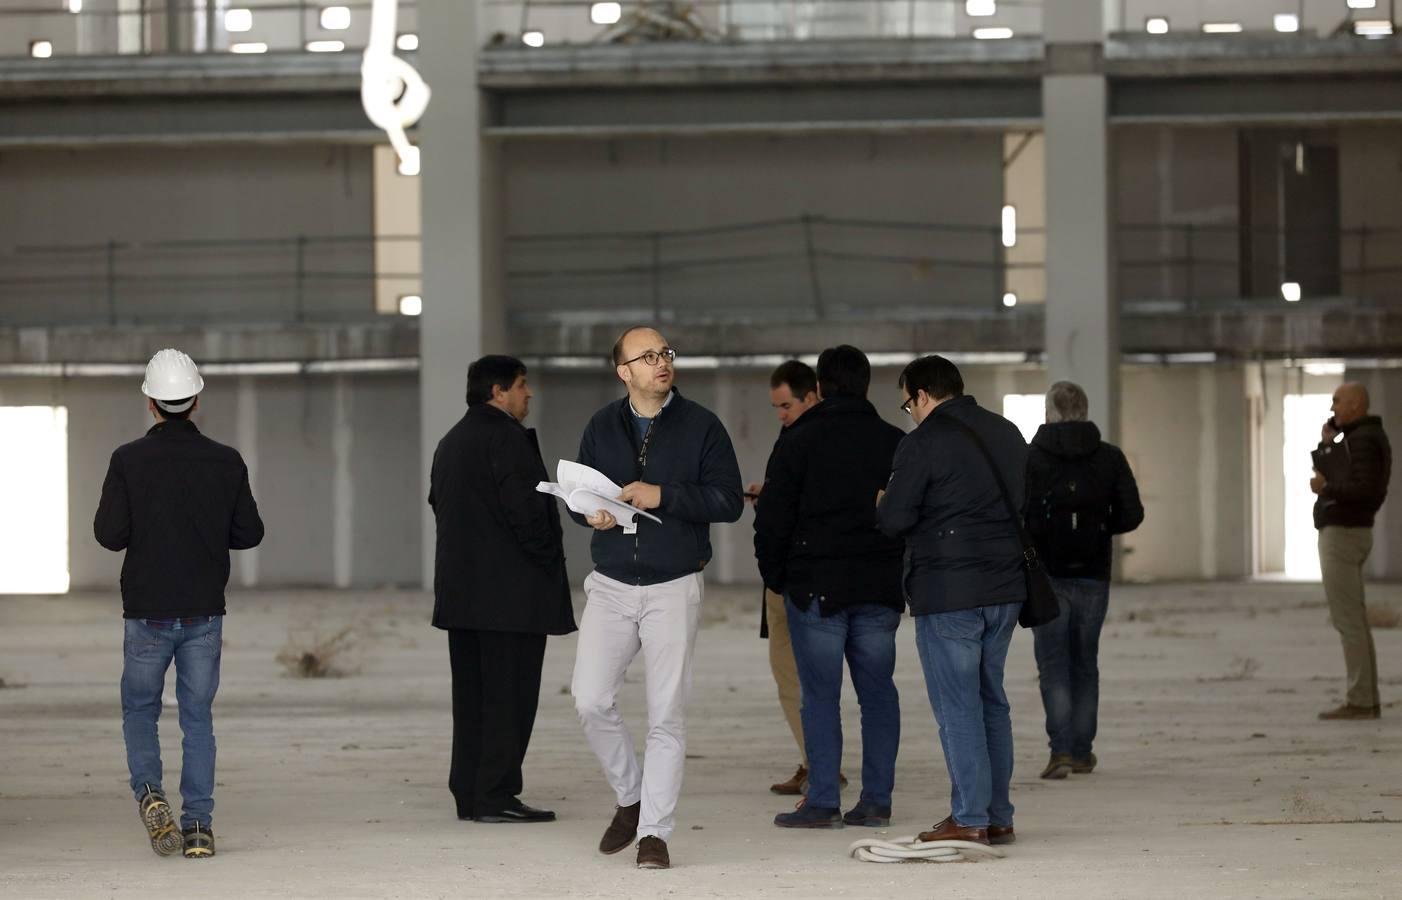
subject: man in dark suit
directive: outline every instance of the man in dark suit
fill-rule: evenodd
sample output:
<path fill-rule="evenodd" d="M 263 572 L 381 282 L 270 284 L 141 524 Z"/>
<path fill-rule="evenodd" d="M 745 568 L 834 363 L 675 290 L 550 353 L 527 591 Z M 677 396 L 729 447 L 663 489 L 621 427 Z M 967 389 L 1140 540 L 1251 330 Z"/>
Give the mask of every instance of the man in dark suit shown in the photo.
<path fill-rule="evenodd" d="M 523 427 L 532 393 L 526 381 L 526 366 L 510 356 L 485 356 L 468 367 L 467 414 L 441 439 L 433 459 L 429 500 L 436 517 L 435 605 L 432 625 L 448 631 L 452 672 L 454 733 L 449 786 L 455 798 L 459 818 L 485 823 L 553 822 L 555 813 L 528 807 L 518 798 L 523 788 L 521 769 L 537 710 L 546 637 L 576 631 L 565 567 L 560 518 L 553 498 L 534 489 L 547 475 L 534 430 Z"/>

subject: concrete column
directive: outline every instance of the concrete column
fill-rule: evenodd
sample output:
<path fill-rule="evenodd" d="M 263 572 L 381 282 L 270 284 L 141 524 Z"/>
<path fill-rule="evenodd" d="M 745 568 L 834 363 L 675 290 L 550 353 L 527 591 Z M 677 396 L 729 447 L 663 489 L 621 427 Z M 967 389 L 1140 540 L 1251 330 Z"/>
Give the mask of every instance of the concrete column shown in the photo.
<path fill-rule="evenodd" d="M 1083 386 L 1089 395 L 1092 417 L 1112 441 L 1117 436 L 1119 413 L 1119 365 L 1118 302 L 1114 288 L 1114 236 L 1111 223 L 1110 150 L 1107 118 L 1107 84 L 1103 72 L 1104 0 L 1059 0 L 1044 7 L 1047 62 L 1043 86 L 1043 116 L 1046 145 L 1047 297 L 1045 316 L 1048 371 L 1051 380 L 1069 379 Z"/>
<path fill-rule="evenodd" d="M 345 589 L 351 587 L 353 575 L 353 558 L 356 509 L 353 473 L 354 430 L 350 376 L 342 374 L 334 377 L 331 444 L 333 469 L 332 480 L 332 566 L 334 587 Z"/>
<path fill-rule="evenodd" d="M 259 496 L 258 478 L 260 467 L 258 436 L 258 400 L 256 383 L 252 375 L 239 376 L 237 391 L 236 424 L 237 446 L 247 466 L 250 485 L 255 501 Z M 236 553 L 242 586 L 246 588 L 256 587 L 259 582 L 259 567 L 260 551 L 258 547 Z"/>
<path fill-rule="evenodd" d="M 420 377 L 422 497 L 426 498 L 432 455 L 441 437 L 464 412 L 466 369 L 470 361 L 487 352 L 510 352 L 504 345 L 504 303 L 499 255 L 503 217 L 496 153 L 481 138 L 482 98 L 477 85 L 478 38 L 477 3 L 433 2 L 419 6 L 420 49 L 416 62 L 434 94 L 418 132 L 421 151 L 423 313 L 420 320 Z M 432 583 L 435 529 L 431 512 L 425 503 L 423 522 L 423 574 L 425 586 Z"/>

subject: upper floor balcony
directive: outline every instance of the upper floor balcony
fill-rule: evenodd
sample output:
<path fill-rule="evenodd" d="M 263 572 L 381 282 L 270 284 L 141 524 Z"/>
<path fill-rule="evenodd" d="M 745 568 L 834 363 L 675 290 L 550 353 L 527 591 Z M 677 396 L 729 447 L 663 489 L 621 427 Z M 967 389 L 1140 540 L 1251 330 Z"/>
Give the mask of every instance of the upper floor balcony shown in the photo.
<path fill-rule="evenodd" d="M 717 45 L 774 42 L 940 39 L 988 41 L 1041 38 L 1048 0 L 603 0 L 480 0 L 478 33 L 485 47 L 533 49 L 688 42 Z M 60 60 L 77 56 L 135 56 L 181 54 L 230 54 L 342 53 L 362 50 L 368 37 L 371 3 L 361 0 L 0 0 L 0 56 Z M 1363 39 L 1389 37 L 1398 27 L 1394 0 L 1181 0 L 1105 0 L 1106 36 L 1144 34 L 1170 39 L 1201 34 L 1250 38 L 1263 35 L 1290 36 L 1301 39 L 1350 35 Z M 399 50 L 408 52 L 418 48 L 418 10 L 414 0 L 400 0 L 398 12 Z"/>
<path fill-rule="evenodd" d="M 800 352 L 820 334 L 886 352 L 916 345 L 969 352 L 1040 353 L 1045 283 L 1045 232 L 927 222 L 803 216 L 702 229 L 515 235 L 506 241 L 503 292 L 513 346 L 530 355 L 600 352 L 620 326 L 637 321 L 663 322 L 693 354 Z M 437 300 L 421 298 L 416 236 L 345 234 L 226 240 L 110 241 L 102 244 L 20 246 L 0 255 L 0 332 L 37 328 L 115 334 L 140 327 L 259 328 L 276 332 L 393 326 Z M 1118 227 L 1116 278 L 1126 353 L 1214 353 L 1220 356 L 1378 355 L 1402 342 L 1402 228 L 1321 229 L 1139 224 Z"/>

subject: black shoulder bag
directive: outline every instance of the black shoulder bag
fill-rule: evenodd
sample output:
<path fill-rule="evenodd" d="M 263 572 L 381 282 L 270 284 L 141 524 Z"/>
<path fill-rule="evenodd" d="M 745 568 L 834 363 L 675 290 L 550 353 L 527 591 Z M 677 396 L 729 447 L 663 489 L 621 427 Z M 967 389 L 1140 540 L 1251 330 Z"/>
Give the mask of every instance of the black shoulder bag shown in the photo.
<path fill-rule="evenodd" d="M 1022 548 L 1022 561 L 1027 598 L 1019 614 L 1018 623 L 1025 628 L 1034 628 L 1052 621 L 1060 614 L 1059 604 L 1047 574 L 1041 565 L 1037 552 L 1022 522 L 1021 514 L 1014 506 L 1006 484 L 989 450 L 977 433 L 968 425 L 951 415 L 942 418 L 962 430 L 979 449 L 995 479 L 1019 542 Z"/>

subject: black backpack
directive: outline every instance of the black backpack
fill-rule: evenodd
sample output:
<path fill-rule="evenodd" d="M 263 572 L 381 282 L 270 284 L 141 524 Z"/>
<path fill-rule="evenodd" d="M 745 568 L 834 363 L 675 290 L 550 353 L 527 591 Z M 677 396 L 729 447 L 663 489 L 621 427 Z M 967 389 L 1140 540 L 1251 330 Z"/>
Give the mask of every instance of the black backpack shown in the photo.
<path fill-rule="evenodd" d="M 1050 487 L 1030 504 L 1028 526 L 1043 549 L 1047 564 L 1062 577 L 1076 577 L 1079 571 L 1092 569 L 1103 559 L 1106 541 L 1111 536 L 1108 527 L 1111 503 L 1111 486 L 1094 464 L 1097 453 L 1074 460 L 1060 459 Z"/>

